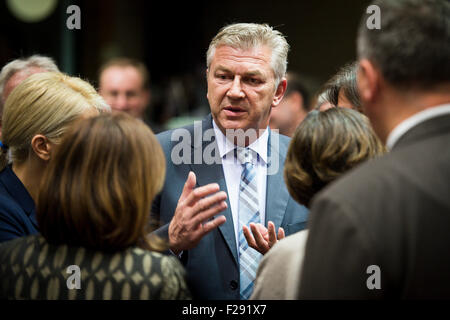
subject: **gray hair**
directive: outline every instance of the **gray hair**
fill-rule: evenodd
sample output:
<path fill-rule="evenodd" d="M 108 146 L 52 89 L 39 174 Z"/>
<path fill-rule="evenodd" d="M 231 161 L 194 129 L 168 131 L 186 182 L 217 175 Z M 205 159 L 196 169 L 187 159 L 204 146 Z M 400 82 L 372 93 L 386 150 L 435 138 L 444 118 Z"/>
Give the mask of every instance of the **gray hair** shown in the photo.
<path fill-rule="evenodd" d="M 442 0 L 388 0 L 382 1 L 378 0 L 373 3 L 380 8 L 381 20 L 381 29 L 369 29 L 366 24 L 367 15 L 363 15 L 359 26 L 357 42 L 358 54 L 360 59 L 365 58 L 371 60 L 380 70 L 383 76 L 390 84 L 400 88 L 416 87 L 429 88 L 437 84 L 450 81 L 450 2 Z"/>
<path fill-rule="evenodd" d="M 338 106 L 339 94 L 342 90 L 345 96 L 356 110 L 362 112 L 361 105 L 360 96 L 358 91 L 357 82 L 357 72 L 359 64 L 357 61 L 345 65 L 339 69 L 339 71 L 326 82 L 322 90 L 324 94 L 321 98 L 327 101 L 336 106 Z"/>
<path fill-rule="evenodd" d="M 16 59 L 10 62 L 3 67 L 0 73 L 0 115 L 2 114 L 3 106 L 5 102 L 3 98 L 4 88 L 6 83 L 12 76 L 18 72 L 34 67 L 43 69 L 50 72 L 60 72 L 56 64 L 52 58 L 44 56 L 38 55 L 33 55 L 29 57 L 21 59 Z"/>
<path fill-rule="evenodd" d="M 245 50 L 259 46 L 265 45 L 272 49 L 272 53 L 271 64 L 277 85 L 284 76 L 285 76 L 287 67 L 287 58 L 289 49 L 289 45 L 282 33 L 265 24 L 245 23 L 238 23 L 223 27 L 219 32 L 212 40 L 207 51 L 207 67 L 210 67 L 216 48 L 223 45 Z"/>

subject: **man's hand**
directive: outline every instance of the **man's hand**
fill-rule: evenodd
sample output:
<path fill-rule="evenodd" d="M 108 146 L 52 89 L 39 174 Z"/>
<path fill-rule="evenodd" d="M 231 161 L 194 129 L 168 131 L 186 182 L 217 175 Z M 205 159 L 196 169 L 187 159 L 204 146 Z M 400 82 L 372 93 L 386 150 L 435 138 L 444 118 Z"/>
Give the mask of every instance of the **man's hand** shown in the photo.
<path fill-rule="evenodd" d="M 173 217 L 170 223 L 168 231 L 169 239 L 169 246 L 173 253 L 178 254 L 182 251 L 195 247 L 204 235 L 226 222 L 226 217 L 222 215 L 212 219 L 216 214 L 226 209 L 227 205 L 225 201 L 228 195 L 223 191 L 219 192 L 219 185 L 215 183 L 199 187 L 194 189 L 196 182 L 196 177 L 194 173 L 190 172 L 187 179 L 180 197 Z"/>
<path fill-rule="evenodd" d="M 278 239 L 275 230 L 275 226 L 273 222 L 269 220 L 268 225 L 268 229 L 261 224 L 250 223 L 251 233 L 247 226 L 243 226 L 243 232 L 249 246 L 256 250 L 262 254 L 264 254 L 279 240 L 285 238 L 284 229 L 280 227 L 278 230 Z"/>

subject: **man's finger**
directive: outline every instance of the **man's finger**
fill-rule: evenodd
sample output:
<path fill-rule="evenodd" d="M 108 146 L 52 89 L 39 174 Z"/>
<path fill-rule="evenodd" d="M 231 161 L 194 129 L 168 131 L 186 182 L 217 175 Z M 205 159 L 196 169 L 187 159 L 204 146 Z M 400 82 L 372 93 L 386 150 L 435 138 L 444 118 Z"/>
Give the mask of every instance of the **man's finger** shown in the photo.
<path fill-rule="evenodd" d="M 262 253 L 264 253 L 269 249 L 267 245 L 267 242 L 263 237 L 259 231 L 257 227 L 254 223 L 250 223 L 250 227 L 253 234 L 253 236 L 255 239 L 256 244 L 258 247 L 258 251 Z"/>
<path fill-rule="evenodd" d="M 191 215 L 196 215 L 200 214 L 204 211 L 208 210 L 211 207 L 221 202 L 226 200 L 227 196 L 226 192 L 222 191 L 220 191 L 210 196 L 203 198 L 199 199 L 192 208 L 193 210 L 193 214 Z"/>
<path fill-rule="evenodd" d="M 284 238 L 285 238 L 285 234 L 284 229 L 280 227 L 278 231 L 278 240 L 280 240 Z"/>
<path fill-rule="evenodd" d="M 206 223 L 207 221 L 211 219 L 220 212 L 226 209 L 227 207 L 227 203 L 222 200 L 218 200 L 222 202 L 220 202 L 215 205 L 209 207 L 208 209 L 201 211 L 197 213 L 192 213 L 191 216 L 191 222 L 195 230 L 198 225 Z"/>
<path fill-rule="evenodd" d="M 268 234 L 268 231 L 266 227 L 263 225 L 259 223 L 257 224 L 256 225 L 260 233 L 266 242 L 267 241 L 269 240 Z"/>
<path fill-rule="evenodd" d="M 203 198 L 213 194 L 219 191 L 220 189 L 219 185 L 216 183 L 212 183 L 207 185 L 195 188 L 190 193 L 185 199 L 185 205 L 189 206 L 193 206 L 198 201 Z"/>
<path fill-rule="evenodd" d="M 249 246 L 257 250 L 258 250 L 256 243 L 250 231 L 247 227 L 248 226 L 243 226 L 243 233 Z"/>
<path fill-rule="evenodd" d="M 192 191 L 194 188 L 196 184 L 196 176 L 194 172 L 190 171 L 188 175 L 187 179 L 185 183 L 180 197 L 178 202 L 180 203 L 181 202 L 185 200 Z"/>
<path fill-rule="evenodd" d="M 226 222 L 226 217 L 222 215 L 217 217 L 212 220 L 208 221 L 207 223 L 203 224 L 202 233 L 201 231 L 202 235 L 200 236 L 203 236 L 213 230 Z"/>
<path fill-rule="evenodd" d="M 273 222 L 269 221 L 268 224 L 268 225 L 269 247 L 271 247 L 277 242 L 277 238 L 275 230 L 275 224 L 274 226 Z"/>

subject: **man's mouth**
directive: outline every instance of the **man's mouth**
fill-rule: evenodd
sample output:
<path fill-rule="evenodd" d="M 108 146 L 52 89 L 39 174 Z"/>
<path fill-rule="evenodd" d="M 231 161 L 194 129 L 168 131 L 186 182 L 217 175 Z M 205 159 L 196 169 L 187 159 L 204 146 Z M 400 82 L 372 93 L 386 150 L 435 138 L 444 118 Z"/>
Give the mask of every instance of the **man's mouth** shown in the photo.
<path fill-rule="evenodd" d="M 247 111 L 243 108 L 238 106 L 228 106 L 222 109 L 224 110 L 224 111 L 227 116 L 239 116 L 246 112 Z"/>

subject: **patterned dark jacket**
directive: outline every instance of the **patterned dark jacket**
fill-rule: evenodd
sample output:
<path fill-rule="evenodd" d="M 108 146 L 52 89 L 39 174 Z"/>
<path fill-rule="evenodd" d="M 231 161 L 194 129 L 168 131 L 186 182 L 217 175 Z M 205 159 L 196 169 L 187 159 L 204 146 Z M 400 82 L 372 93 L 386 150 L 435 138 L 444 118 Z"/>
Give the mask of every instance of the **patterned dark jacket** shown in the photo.
<path fill-rule="evenodd" d="M 137 248 L 130 248 L 124 251 L 113 253 L 108 253 L 64 245 L 50 245 L 41 235 L 32 235 L 27 237 L 17 239 L 0 244 L 0 299 L 61 299 L 65 300 L 80 299 L 84 300 L 135 299 L 149 300 L 154 299 L 190 299 L 190 294 L 185 281 L 185 271 L 176 258 L 158 253 Z M 80 277 L 77 284 L 77 273 Z"/>

